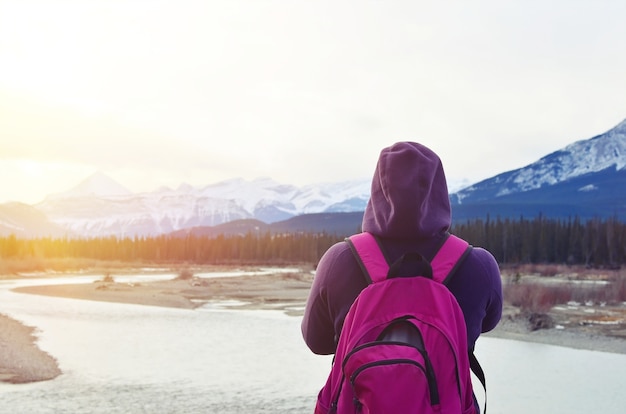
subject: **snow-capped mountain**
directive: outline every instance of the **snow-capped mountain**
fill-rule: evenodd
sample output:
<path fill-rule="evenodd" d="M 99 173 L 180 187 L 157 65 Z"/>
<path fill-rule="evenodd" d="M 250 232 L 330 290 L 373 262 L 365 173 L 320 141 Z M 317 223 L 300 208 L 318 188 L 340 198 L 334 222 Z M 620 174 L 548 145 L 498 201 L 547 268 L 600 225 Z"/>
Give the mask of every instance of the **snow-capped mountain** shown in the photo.
<path fill-rule="evenodd" d="M 300 188 L 290 185 L 283 185 L 269 178 L 262 178 L 250 181 L 237 178 L 198 188 L 185 184 L 175 190 L 163 188 L 153 192 L 133 194 L 110 178 L 98 172 L 71 190 L 48 197 L 34 207 L 44 213 L 53 223 L 66 229 L 70 235 L 91 236 L 146 236 L 164 234 L 186 228 L 202 226 L 213 226 L 235 220 L 253 218 L 269 223 L 287 219 L 294 216 L 309 213 L 362 211 L 369 197 L 370 179 L 335 183 L 310 185 Z"/>
<path fill-rule="evenodd" d="M 540 213 L 549 216 L 565 217 L 578 215 L 584 218 L 614 216 L 625 218 L 626 210 L 626 119 L 611 130 L 587 140 L 578 141 L 546 156 L 534 163 L 519 169 L 503 173 L 465 188 L 451 195 L 453 210 L 459 216 L 475 217 L 480 208 L 494 216 L 499 215 L 509 217 L 521 216 L 532 217 Z"/>
<path fill-rule="evenodd" d="M 132 192 L 108 176 L 101 172 L 97 172 L 70 190 L 62 193 L 48 195 L 46 199 L 63 198 L 77 198 L 100 197 L 131 196 Z"/>
<path fill-rule="evenodd" d="M 581 140 L 567 146 L 561 150 L 554 152 L 527 166 L 519 169 L 503 173 L 470 186 L 455 193 L 453 201 L 460 204 L 470 201 L 475 201 L 495 198 L 511 194 L 529 191 L 561 183 L 586 174 L 595 173 L 611 168 L 616 171 L 623 170 L 626 166 L 626 119 L 614 128 L 605 133 L 587 140 Z"/>
<path fill-rule="evenodd" d="M 211 227 L 243 219 L 254 219 L 283 229 L 292 228 L 293 220 L 304 215 L 312 215 L 306 225 L 306 229 L 315 229 L 315 221 L 330 223 L 328 214 L 363 212 L 370 194 L 370 179 L 318 184 L 299 187 L 279 183 L 267 177 L 249 181 L 237 178 L 201 187 L 182 184 L 176 189 L 162 188 L 152 192 L 133 193 L 102 173 L 96 173 L 69 191 L 48 196 L 43 202 L 33 206 L 15 203 L 0 204 L 0 235 L 15 234 L 21 237 L 66 235 L 71 237 L 136 236 L 153 236 L 193 228 Z M 578 141 L 525 167 L 500 174 L 451 194 L 452 212 L 454 221 L 497 216 L 514 218 L 542 216 L 564 218 L 577 216 L 583 219 L 614 216 L 626 221 L 626 119 L 610 131 L 587 140 Z M 359 219 L 353 214 L 342 214 L 351 221 L 348 227 L 356 229 Z M 332 228 L 340 228 L 335 220 Z"/>

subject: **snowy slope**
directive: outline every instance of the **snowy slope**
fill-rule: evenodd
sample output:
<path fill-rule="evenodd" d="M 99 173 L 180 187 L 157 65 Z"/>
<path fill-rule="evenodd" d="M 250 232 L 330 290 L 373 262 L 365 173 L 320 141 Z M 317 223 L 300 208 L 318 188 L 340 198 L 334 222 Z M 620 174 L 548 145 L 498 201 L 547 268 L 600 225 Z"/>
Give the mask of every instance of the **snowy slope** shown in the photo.
<path fill-rule="evenodd" d="M 369 197 L 369 179 L 336 183 L 328 183 L 301 187 L 281 184 L 269 178 L 262 178 L 250 181 L 237 178 L 198 188 L 185 184 L 176 189 L 162 188 L 153 192 L 135 194 L 123 190 L 122 186 L 102 174 L 96 174 L 67 192 L 48 197 L 35 207 L 47 215 L 52 222 L 75 234 L 90 236 L 130 236 L 157 235 L 195 226 L 213 226 L 235 220 L 253 218 L 269 223 L 284 220 L 294 216 L 309 213 L 362 211 Z"/>
<path fill-rule="evenodd" d="M 614 128 L 605 133 L 587 140 L 581 140 L 567 146 L 561 150 L 552 153 L 525 167 L 504 173 L 478 183 L 459 191 L 451 197 L 453 203 L 463 204 L 501 197 L 512 194 L 529 191 L 560 184 L 581 176 L 607 170 L 618 171 L 623 170 L 626 166 L 626 119 Z"/>

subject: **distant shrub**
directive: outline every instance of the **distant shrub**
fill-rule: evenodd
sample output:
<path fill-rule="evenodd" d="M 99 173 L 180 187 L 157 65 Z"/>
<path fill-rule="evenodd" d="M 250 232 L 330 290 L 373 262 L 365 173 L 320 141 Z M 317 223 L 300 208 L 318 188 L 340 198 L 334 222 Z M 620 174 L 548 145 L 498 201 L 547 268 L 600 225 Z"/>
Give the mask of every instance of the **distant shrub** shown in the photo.
<path fill-rule="evenodd" d="M 101 280 L 101 282 L 108 283 L 115 283 L 115 281 L 113 277 L 110 273 L 106 273 Z"/>
<path fill-rule="evenodd" d="M 613 290 L 615 294 L 616 298 L 615 298 L 617 301 L 624 302 L 626 301 L 626 276 L 622 275 L 618 280 L 614 282 L 614 288 Z"/>
<path fill-rule="evenodd" d="M 528 316 L 527 323 L 528 321 L 528 326 L 531 331 L 534 331 L 542 329 L 549 329 L 554 327 L 554 321 L 550 315 L 543 313 L 532 313 Z"/>
<path fill-rule="evenodd" d="M 619 272 L 603 290 L 603 301 L 609 303 L 615 303 L 626 302 L 626 274 L 623 272 Z"/>
<path fill-rule="evenodd" d="M 557 275 L 563 273 L 563 270 L 561 266 L 553 264 L 549 265 L 547 265 L 540 267 L 538 271 L 541 276 L 547 276 L 552 277 Z"/>
<path fill-rule="evenodd" d="M 176 279 L 181 280 L 189 280 L 193 278 L 193 273 L 190 269 L 186 268 L 180 270 L 178 275 Z"/>
<path fill-rule="evenodd" d="M 544 313 L 550 310 L 553 306 L 570 302 L 602 304 L 614 304 L 626 301 L 626 276 L 621 274 L 608 284 L 588 286 L 569 283 L 565 284 L 547 284 L 539 282 L 525 283 L 514 277 L 511 283 L 505 283 L 503 288 L 504 298 L 506 302 L 525 311 L 537 313 Z"/>
<path fill-rule="evenodd" d="M 504 290 L 504 297 L 507 302 L 525 311 L 540 313 L 546 312 L 556 305 L 570 301 L 572 296 L 572 286 L 548 286 L 537 283 L 515 283 L 505 285 Z"/>

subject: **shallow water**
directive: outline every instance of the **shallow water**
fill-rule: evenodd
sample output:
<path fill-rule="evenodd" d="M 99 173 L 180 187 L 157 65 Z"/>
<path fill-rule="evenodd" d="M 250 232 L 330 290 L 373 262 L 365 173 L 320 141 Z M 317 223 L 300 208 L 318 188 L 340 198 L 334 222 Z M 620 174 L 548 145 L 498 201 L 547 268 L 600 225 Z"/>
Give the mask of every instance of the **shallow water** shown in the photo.
<path fill-rule="evenodd" d="M 325 380 L 332 359 L 311 354 L 302 341 L 299 329 L 300 319 L 274 311 L 223 310 L 212 308 L 186 310 L 47 297 L 14 293 L 7 290 L 14 282 L 0 282 L 0 311 L 39 329 L 40 347 L 57 358 L 64 373 L 55 380 L 38 383 L 18 385 L 0 383 L 1 412 L 25 413 L 311 413 L 317 392 Z M 480 338 L 477 353 L 487 375 L 489 398 L 488 413 L 559 413 L 588 412 L 621 413 L 626 405 L 623 375 L 626 370 L 626 355 L 577 350 L 560 347 L 491 338 Z M 31 279 L 28 284 L 40 283 Z"/>

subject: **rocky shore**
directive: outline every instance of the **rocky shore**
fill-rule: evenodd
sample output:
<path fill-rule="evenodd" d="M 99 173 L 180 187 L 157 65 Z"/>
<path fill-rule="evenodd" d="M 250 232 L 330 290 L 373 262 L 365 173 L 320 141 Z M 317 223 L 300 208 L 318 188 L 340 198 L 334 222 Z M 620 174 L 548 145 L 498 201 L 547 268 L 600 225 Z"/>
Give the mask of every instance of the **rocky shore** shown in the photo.
<path fill-rule="evenodd" d="M 88 284 L 77 284 L 23 287 L 14 290 L 22 293 L 55 296 L 80 299 L 193 309 L 210 303 L 216 306 L 231 306 L 237 309 L 264 309 L 281 310 L 291 315 L 301 316 L 313 277 L 310 271 L 207 279 L 197 278 L 189 275 L 164 281 L 137 283 L 117 283 L 112 277 Z M 611 307 L 570 304 L 554 308 L 545 314 L 537 315 L 527 314 L 514 307 L 505 307 L 503 317 L 497 328 L 486 336 L 549 344 L 568 347 L 616 353 L 626 353 L 626 306 L 622 304 Z M 52 379 L 61 373 L 54 358 L 39 349 L 36 345 L 35 329 L 0 314 L 0 381 L 19 383 Z"/>

